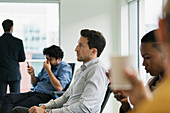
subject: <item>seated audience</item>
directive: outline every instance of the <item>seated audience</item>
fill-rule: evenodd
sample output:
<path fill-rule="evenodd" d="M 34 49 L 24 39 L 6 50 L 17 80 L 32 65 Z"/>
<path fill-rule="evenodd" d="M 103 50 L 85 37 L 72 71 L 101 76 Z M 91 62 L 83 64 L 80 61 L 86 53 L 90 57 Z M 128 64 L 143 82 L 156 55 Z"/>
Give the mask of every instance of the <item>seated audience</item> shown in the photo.
<path fill-rule="evenodd" d="M 22 107 L 18 107 L 14 108 L 13 113 L 45 113 L 96 113 L 100 113 L 101 106 L 106 92 L 109 81 L 105 73 L 107 72 L 106 68 L 100 60 L 99 57 L 101 54 L 105 46 L 105 39 L 100 32 L 92 30 L 85 29 L 81 31 L 81 36 L 79 40 L 78 44 L 75 50 L 77 53 L 77 60 L 83 62 L 83 65 L 77 71 L 74 77 L 75 77 L 73 82 L 71 85 L 62 96 L 54 100 L 49 101 L 48 103 L 39 107 L 35 106 L 34 106 L 29 109 L 24 108 Z"/>
<path fill-rule="evenodd" d="M 49 101 L 50 100 L 55 98 L 55 96 L 51 94 L 51 91 L 62 91 L 70 81 L 72 77 L 72 70 L 71 66 L 63 61 L 62 62 L 63 54 L 64 54 L 60 47 L 53 45 L 49 47 L 44 49 L 43 53 L 46 57 L 47 61 L 44 62 L 43 67 L 41 71 L 36 78 L 33 67 L 29 65 L 28 66 L 28 73 L 29 73 L 31 78 L 31 82 L 34 87 L 34 90 L 29 92 L 23 93 L 12 93 L 8 94 L 3 97 L 2 106 L 0 110 L 0 113 L 11 113 L 13 108 L 16 106 L 21 106 L 30 108 L 31 106 L 38 105 L 41 103 L 45 103 Z"/>

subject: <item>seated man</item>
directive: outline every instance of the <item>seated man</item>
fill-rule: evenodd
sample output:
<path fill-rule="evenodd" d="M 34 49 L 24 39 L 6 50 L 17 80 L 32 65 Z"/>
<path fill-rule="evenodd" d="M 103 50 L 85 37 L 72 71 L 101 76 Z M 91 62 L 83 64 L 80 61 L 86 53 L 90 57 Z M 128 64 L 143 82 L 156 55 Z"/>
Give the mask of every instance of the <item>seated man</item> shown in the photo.
<path fill-rule="evenodd" d="M 154 30 L 143 36 L 143 38 L 141 40 L 141 49 L 140 47 L 141 54 L 143 58 L 143 66 L 145 66 L 145 69 L 148 74 L 149 72 L 151 76 L 153 76 L 148 82 L 147 84 L 152 92 L 153 91 L 157 88 L 158 83 L 159 84 L 163 77 L 165 70 L 164 68 L 165 56 L 161 47 L 160 46 L 160 45 L 156 39 L 155 32 L 158 30 Z M 130 110 L 130 106 L 128 102 L 126 97 L 125 97 L 121 91 L 115 91 L 115 98 L 122 103 L 120 110 L 120 113 L 124 113 L 129 111 Z M 134 104 L 136 103 L 133 103 L 133 99 L 131 99 L 132 104 Z"/>
<path fill-rule="evenodd" d="M 22 107 L 18 107 L 14 108 L 13 113 L 29 113 L 27 112 L 34 113 L 85 113 L 99 113 L 102 105 L 109 81 L 109 80 L 105 74 L 107 70 L 103 64 L 98 57 L 99 57 L 103 50 L 105 46 L 105 39 L 100 32 L 99 32 L 92 30 L 85 29 L 81 31 L 81 36 L 77 46 L 75 50 L 77 53 L 77 60 L 83 62 L 83 65 L 77 71 L 73 82 L 71 85 L 62 96 L 54 100 L 49 101 L 47 104 L 43 105 L 40 107 L 35 106 L 31 107 L 28 112 L 28 109 Z"/>
<path fill-rule="evenodd" d="M 55 96 L 51 95 L 51 91 L 62 91 L 70 81 L 72 77 L 72 70 L 70 65 L 62 61 L 63 55 L 64 54 L 60 47 L 53 45 L 51 47 L 47 48 L 44 49 L 43 54 L 47 56 L 46 57 L 47 61 L 44 62 L 44 65 L 41 71 L 38 75 L 38 77 L 35 76 L 33 67 L 32 67 L 28 65 L 28 73 L 30 74 L 31 78 L 31 83 L 33 84 L 34 88 L 33 92 L 19 93 L 11 93 L 4 96 L 3 99 L 2 106 L 0 110 L 0 113 L 11 113 L 13 108 L 13 107 L 18 106 L 30 107 L 35 105 L 39 105 L 39 103 L 44 103 L 48 102 L 51 98 L 55 99 Z"/>

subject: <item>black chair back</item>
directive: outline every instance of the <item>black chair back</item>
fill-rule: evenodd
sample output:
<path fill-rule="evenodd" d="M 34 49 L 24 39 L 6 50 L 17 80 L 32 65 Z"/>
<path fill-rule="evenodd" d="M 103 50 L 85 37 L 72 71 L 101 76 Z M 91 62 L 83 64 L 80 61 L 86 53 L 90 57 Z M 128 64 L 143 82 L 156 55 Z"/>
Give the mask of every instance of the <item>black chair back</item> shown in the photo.
<path fill-rule="evenodd" d="M 75 63 L 68 63 L 72 68 L 72 77 L 73 79 L 73 75 L 75 67 Z M 71 82 L 70 80 L 70 83 L 69 82 L 63 90 L 64 91 L 66 91 L 67 90 Z"/>
<path fill-rule="evenodd" d="M 68 63 L 72 68 L 72 76 L 74 74 L 75 64 L 76 63 Z"/>
<path fill-rule="evenodd" d="M 111 85 L 109 84 L 107 89 L 106 92 L 103 103 L 102 104 L 100 112 L 101 113 L 103 112 L 105 105 L 106 105 L 111 93 L 111 90 L 109 86 Z"/>

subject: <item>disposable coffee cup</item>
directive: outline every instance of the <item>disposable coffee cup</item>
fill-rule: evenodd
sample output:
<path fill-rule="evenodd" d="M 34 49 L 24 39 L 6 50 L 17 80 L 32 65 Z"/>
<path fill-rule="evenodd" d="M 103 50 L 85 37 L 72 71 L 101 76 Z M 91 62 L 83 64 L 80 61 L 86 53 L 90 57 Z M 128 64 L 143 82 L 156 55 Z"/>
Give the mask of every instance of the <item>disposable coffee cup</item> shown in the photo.
<path fill-rule="evenodd" d="M 111 75 L 110 77 L 111 83 L 111 88 L 114 90 L 129 90 L 133 87 L 132 86 L 129 80 L 125 74 L 125 69 L 127 68 L 131 68 L 133 65 L 133 57 L 131 56 L 112 56 L 111 59 L 111 71 L 110 69 L 111 73 L 110 71 Z"/>

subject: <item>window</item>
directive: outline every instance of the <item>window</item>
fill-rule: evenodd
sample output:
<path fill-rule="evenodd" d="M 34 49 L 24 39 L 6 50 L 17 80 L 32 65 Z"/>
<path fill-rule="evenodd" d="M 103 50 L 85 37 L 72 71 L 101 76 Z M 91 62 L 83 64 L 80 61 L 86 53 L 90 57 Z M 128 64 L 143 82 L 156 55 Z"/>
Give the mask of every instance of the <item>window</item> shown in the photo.
<path fill-rule="evenodd" d="M 134 66 L 137 70 L 138 68 L 138 53 L 137 55 L 138 51 L 138 47 L 139 49 L 138 44 L 138 37 L 137 39 L 138 35 L 138 25 L 139 19 L 138 15 L 139 9 L 138 11 L 139 6 L 138 8 L 139 4 L 139 1 L 135 0 L 130 2 L 129 2 L 128 6 L 129 14 L 129 54 L 133 56 L 135 61 L 134 62 Z"/>
<path fill-rule="evenodd" d="M 24 47 L 26 55 L 26 61 L 30 63 L 34 68 L 36 76 L 39 72 L 40 72 L 42 67 L 42 63 L 45 59 L 45 58 L 42 53 L 43 49 L 43 48 L 51 46 L 52 44 L 59 45 L 59 3 L 8 3 L 10 2 L 6 3 L 1 2 L 0 5 L 0 22 L 2 23 L 3 20 L 7 19 L 11 19 L 14 23 L 14 27 L 13 36 L 17 37 L 23 40 Z M 30 76 L 29 74 L 28 76 L 26 63 L 20 63 L 20 68 L 22 76 L 21 87 L 21 92 L 29 90 L 31 86 L 30 80 Z M 1 27 L 0 34 L 3 34 L 2 25 Z"/>

